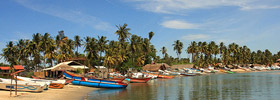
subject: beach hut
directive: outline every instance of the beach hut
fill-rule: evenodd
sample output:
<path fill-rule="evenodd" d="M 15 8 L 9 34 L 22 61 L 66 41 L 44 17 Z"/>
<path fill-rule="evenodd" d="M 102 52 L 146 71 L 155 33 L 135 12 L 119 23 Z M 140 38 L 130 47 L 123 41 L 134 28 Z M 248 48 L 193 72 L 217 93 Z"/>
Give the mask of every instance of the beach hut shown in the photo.
<path fill-rule="evenodd" d="M 61 71 L 78 71 L 79 69 L 83 70 L 87 70 L 88 68 L 88 67 L 78 62 L 74 61 L 65 61 L 67 62 L 63 62 L 58 64 L 54 66 L 49 68 L 43 69 L 44 71 L 45 78 L 47 74 L 47 77 L 55 77 L 57 78 L 61 76 L 62 74 L 63 76 L 63 72 Z"/>
<path fill-rule="evenodd" d="M 142 70 L 156 72 L 159 70 L 165 70 L 170 69 L 170 66 L 168 64 L 164 63 L 158 64 L 159 63 L 155 64 L 148 64 L 142 67 Z"/>
<path fill-rule="evenodd" d="M 3 76 L 9 76 L 9 70 L 12 68 L 9 66 L 0 66 L 0 74 Z M 24 67 L 21 65 L 14 65 L 13 67 L 15 70 L 15 72 L 20 70 L 24 70 Z"/>

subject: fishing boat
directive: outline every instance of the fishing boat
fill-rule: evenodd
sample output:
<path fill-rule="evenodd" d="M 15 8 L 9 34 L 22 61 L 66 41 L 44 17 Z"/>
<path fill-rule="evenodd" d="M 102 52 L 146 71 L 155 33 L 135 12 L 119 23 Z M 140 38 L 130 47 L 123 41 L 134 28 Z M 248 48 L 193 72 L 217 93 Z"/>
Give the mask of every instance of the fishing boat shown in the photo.
<path fill-rule="evenodd" d="M 195 76 L 195 74 L 187 73 L 182 73 L 179 75 L 188 76 Z"/>
<path fill-rule="evenodd" d="M 66 82 L 66 80 L 50 80 L 40 79 L 36 79 L 25 77 L 17 76 L 16 79 L 23 81 L 31 81 L 36 83 L 40 82 L 45 83 L 49 85 L 49 88 L 62 89 L 64 86 Z"/>
<path fill-rule="evenodd" d="M 146 72 L 142 72 L 144 73 L 152 76 L 156 76 L 157 78 L 170 79 L 174 78 L 176 76 L 165 75 L 155 74 Z"/>
<path fill-rule="evenodd" d="M 158 75 L 158 78 L 169 79 L 175 78 L 173 77 L 175 76 L 164 75 Z"/>
<path fill-rule="evenodd" d="M 17 81 L 17 85 L 15 82 L 15 80 L 7 79 L 0 78 L 0 89 L 7 90 L 11 90 L 9 89 L 16 90 L 16 87 L 18 91 L 36 92 L 41 92 L 45 89 L 46 85 L 43 85 L 39 83 L 28 82 L 24 81 Z M 11 83 L 12 80 L 12 85 Z"/>
<path fill-rule="evenodd" d="M 126 79 L 124 78 L 109 78 L 108 80 L 117 82 L 121 82 Z"/>
<path fill-rule="evenodd" d="M 66 72 L 64 72 L 65 77 L 68 78 L 75 79 L 72 82 L 72 84 L 76 85 L 80 85 L 93 87 L 104 88 L 126 88 L 128 84 L 121 82 L 112 81 L 99 79 L 90 79 L 83 77 L 76 76 L 72 76 L 73 74 Z"/>
<path fill-rule="evenodd" d="M 228 71 L 224 71 L 229 74 L 234 74 L 236 72 Z"/>
<path fill-rule="evenodd" d="M 131 83 L 144 83 L 148 82 L 151 78 L 133 78 L 130 77 L 126 79 Z"/>
<path fill-rule="evenodd" d="M 76 74 L 66 71 L 63 72 L 65 73 L 64 76 L 69 79 L 74 79 L 78 80 L 81 79 L 79 78 L 83 76 L 81 76 Z M 105 80 L 118 82 L 122 82 L 125 78 L 115 78 L 103 79 L 92 77 L 85 77 L 90 80 L 93 79 Z M 68 75 L 65 75 L 66 73 Z"/>

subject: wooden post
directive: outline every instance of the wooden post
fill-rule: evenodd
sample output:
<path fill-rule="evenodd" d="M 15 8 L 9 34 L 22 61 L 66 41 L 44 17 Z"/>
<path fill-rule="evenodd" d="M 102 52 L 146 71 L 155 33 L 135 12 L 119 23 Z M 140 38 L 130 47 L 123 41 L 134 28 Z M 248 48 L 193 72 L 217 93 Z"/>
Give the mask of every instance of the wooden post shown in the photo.
<path fill-rule="evenodd" d="M 11 78 L 10 91 L 10 98 L 12 95 L 12 79 L 13 79 L 11 74 L 10 73 Z M 11 69 L 10 68 L 10 70 L 11 70 Z"/>
<path fill-rule="evenodd" d="M 16 83 L 16 87 L 15 94 L 17 97 L 17 75 L 15 73 L 16 77 L 15 81 Z"/>
<path fill-rule="evenodd" d="M 11 64 L 10 69 L 10 73 L 9 73 L 11 77 L 10 92 L 10 98 L 12 95 L 12 83 L 13 77 L 12 75 L 13 71 L 12 73 L 13 69 L 12 68 L 13 64 Z"/>

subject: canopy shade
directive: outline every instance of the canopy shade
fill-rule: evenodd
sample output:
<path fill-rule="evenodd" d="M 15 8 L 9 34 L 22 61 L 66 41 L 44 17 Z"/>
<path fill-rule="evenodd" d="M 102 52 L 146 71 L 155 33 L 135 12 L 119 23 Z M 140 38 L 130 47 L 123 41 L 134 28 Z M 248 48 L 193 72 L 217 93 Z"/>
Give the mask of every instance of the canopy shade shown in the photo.
<path fill-rule="evenodd" d="M 83 68 L 88 69 L 88 67 L 84 65 L 74 61 L 66 61 L 68 62 L 63 62 L 56 65 L 52 67 L 44 69 L 44 70 L 59 71 L 64 71 L 68 70 L 69 72 L 69 70 L 74 71 L 78 69 L 85 69 Z"/>

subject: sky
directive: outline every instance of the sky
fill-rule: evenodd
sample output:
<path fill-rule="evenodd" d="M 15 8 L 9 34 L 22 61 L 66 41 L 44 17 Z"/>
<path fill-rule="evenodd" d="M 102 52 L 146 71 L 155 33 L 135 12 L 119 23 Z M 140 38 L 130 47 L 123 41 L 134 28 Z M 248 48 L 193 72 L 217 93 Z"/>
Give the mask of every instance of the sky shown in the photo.
<path fill-rule="evenodd" d="M 0 0 L 0 49 L 2 50 L 9 41 L 16 41 L 22 39 L 31 39 L 33 33 L 39 33 L 43 34 L 49 32 L 54 38 L 60 30 L 65 30 L 65 35 L 72 39 L 76 35 L 83 37 L 89 36 L 97 38 L 97 36 L 105 36 L 110 40 L 117 40 L 117 35 L 113 34 L 117 30 L 116 25 L 128 24 L 128 28 L 131 28 L 131 33 L 144 37 L 148 37 L 148 32 L 153 31 L 155 34 L 151 42 L 156 47 L 159 56 L 162 56 L 159 49 L 165 46 L 169 55 L 176 57 L 176 53 L 173 49 L 172 44 L 177 40 L 182 41 L 184 45 L 183 52 L 180 56 L 184 58 L 191 57 L 185 51 L 191 41 L 214 41 L 218 43 L 223 42 L 227 44 L 235 42 L 240 45 L 247 45 L 252 51 L 269 49 L 273 53 L 280 51 L 280 4 L 280 0 Z"/>

